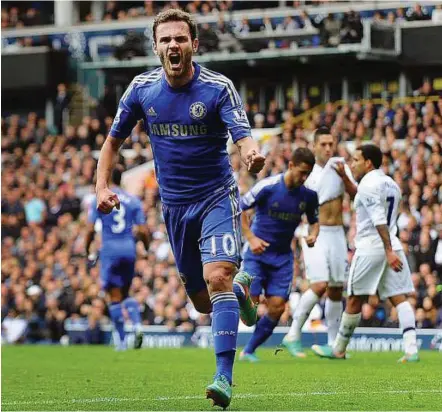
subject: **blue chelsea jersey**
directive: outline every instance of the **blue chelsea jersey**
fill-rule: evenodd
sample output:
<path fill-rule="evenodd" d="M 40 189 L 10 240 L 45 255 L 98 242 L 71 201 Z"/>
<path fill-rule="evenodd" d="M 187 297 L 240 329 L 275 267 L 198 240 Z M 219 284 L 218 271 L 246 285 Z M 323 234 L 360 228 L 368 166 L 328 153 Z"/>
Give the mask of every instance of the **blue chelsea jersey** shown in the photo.
<path fill-rule="evenodd" d="M 120 202 L 120 210 L 114 208 L 111 213 L 105 214 L 97 210 L 96 200 L 92 205 L 89 212 L 88 221 L 94 223 L 100 218 L 102 225 L 102 248 L 101 255 L 119 255 L 135 255 L 135 240 L 133 234 L 133 225 L 142 225 L 146 223 L 141 201 L 135 196 L 131 195 L 119 188 L 112 187 L 111 189 L 118 195 Z"/>
<path fill-rule="evenodd" d="M 288 190 L 284 180 L 284 174 L 280 174 L 263 179 L 259 182 L 248 192 L 241 198 L 240 205 L 242 210 L 255 208 L 255 214 L 251 229 L 256 236 L 270 243 L 268 250 L 276 250 L 280 252 L 285 252 L 290 251 L 291 243 L 295 230 L 301 221 L 302 215 L 305 213 L 310 224 L 318 223 L 318 211 L 319 207 L 317 193 L 303 186 Z"/>
<path fill-rule="evenodd" d="M 111 137 L 124 138 L 129 136 L 137 121 L 142 119 L 151 143 L 155 164 L 156 176 L 159 184 L 162 201 L 166 204 L 187 204 L 196 202 L 207 197 L 215 191 L 231 185 L 234 180 L 227 149 L 227 141 L 230 133 L 234 142 L 251 135 L 250 126 L 240 98 L 232 82 L 224 76 L 193 63 L 195 69 L 193 79 L 183 87 L 173 89 L 166 81 L 164 71 L 160 68 L 135 77 L 120 101 L 118 110 L 110 132 Z"/>

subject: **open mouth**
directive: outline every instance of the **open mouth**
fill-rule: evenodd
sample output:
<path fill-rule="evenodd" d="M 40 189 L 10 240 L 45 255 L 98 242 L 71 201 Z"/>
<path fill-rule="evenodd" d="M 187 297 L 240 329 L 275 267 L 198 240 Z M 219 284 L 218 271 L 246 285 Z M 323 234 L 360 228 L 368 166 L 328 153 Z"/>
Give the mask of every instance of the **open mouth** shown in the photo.
<path fill-rule="evenodd" d="M 181 58 L 180 54 L 176 53 L 174 53 L 169 55 L 169 59 L 172 69 L 178 69 L 180 68 Z"/>

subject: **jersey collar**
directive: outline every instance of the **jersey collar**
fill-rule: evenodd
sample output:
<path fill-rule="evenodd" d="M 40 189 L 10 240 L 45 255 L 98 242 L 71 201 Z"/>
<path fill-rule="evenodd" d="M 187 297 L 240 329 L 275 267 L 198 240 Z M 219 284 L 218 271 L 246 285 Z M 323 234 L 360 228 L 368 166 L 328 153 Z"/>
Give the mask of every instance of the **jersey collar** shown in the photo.
<path fill-rule="evenodd" d="M 182 93 L 186 91 L 192 87 L 192 86 L 198 78 L 200 73 L 201 68 L 199 64 L 192 62 L 192 64 L 194 68 L 194 75 L 191 81 L 186 84 L 182 87 L 176 88 L 170 86 L 166 79 L 164 69 L 162 74 L 161 83 L 163 88 L 173 93 Z"/>

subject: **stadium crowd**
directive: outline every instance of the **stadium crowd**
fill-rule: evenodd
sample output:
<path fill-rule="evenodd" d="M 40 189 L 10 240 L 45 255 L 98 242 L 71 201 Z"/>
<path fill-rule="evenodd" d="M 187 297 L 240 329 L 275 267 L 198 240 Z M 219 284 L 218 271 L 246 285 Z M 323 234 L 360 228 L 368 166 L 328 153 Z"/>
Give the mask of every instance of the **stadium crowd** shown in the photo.
<path fill-rule="evenodd" d="M 8 341 L 59 341 L 65 333 L 64 324 L 66 319 L 88 322 L 89 342 L 99 342 L 99 326 L 108 323 L 107 310 L 100 290 L 99 267 L 89 267 L 84 248 L 84 237 L 88 210 L 94 195 L 93 185 L 96 162 L 94 151 L 101 147 L 112 121 L 112 116 L 85 117 L 79 126 L 68 125 L 60 132 L 33 112 L 24 117 L 15 114 L 2 117 L 2 218 L 2 263 L 2 330 Z M 411 269 L 416 292 L 410 299 L 416 311 L 418 327 L 442 329 L 442 98 L 429 99 L 433 92 L 429 83 L 425 83 L 418 94 L 429 97 L 420 104 L 393 104 L 388 100 L 382 105 L 359 101 L 337 106 L 329 102 L 321 112 L 312 111 L 300 125 L 297 116 L 309 106 L 307 101 L 299 109 L 291 101 L 281 110 L 273 100 L 263 113 L 253 101 L 247 104 L 248 115 L 254 128 L 282 125 L 282 132 L 262 140 L 262 151 L 267 157 L 266 165 L 258 178 L 283 172 L 294 148 L 311 145 L 310 132 L 320 125 L 329 126 L 339 142 L 338 154 L 350 161 L 349 145 L 371 140 L 380 145 L 384 153 L 383 169 L 401 186 L 404 200 L 398 221 L 399 235 L 404 246 Z M 136 275 L 131 292 L 139 302 L 144 325 L 165 325 L 171 330 L 192 331 L 197 325 L 210 325 L 210 316 L 198 314 L 188 301 L 175 266 L 161 215 L 157 186 L 153 172 L 148 172 L 140 195 L 147 218 L 149 241 L 147 256 L 140 256 L 136 264 Z M 134 149 L 131 156 L 120 156 L 120 162 L 130 169 L 152 159 L 148 137 L 138 124 L 123 147 Z M 363 308 L 362 326 L 398 326 L 397 315 L 392 308 L 373 297 Z M 294 281 L 291 297 L 281 321 L 282 326 L 289 324 L 291 311 L 299 299 L 299 294 L 307 288 L 301 254 L 295 239 Z M 245 193 L 255 181 L 242 166 L 237 152 L 232 151 L 231 161 L 241 192 Z M 350 259 L 354 246 L 355 222 L 348 197 L 345 203 L 345 220 Z M 319 304 L 311 316 L 312 326 L 322 324 L 323 308 Z M 264 300 L 260 307 L 261 314 L 266 306 Z M 93 248 L 99 249 L 99 238 Z"/>
<path fill-rule="evenodd" d="M 368 18 L 378 22 L 388 22 L 392 24 L 396 22 L 430 20 L 442 22 L 442 5 L 431 7 L 423 7 L 416 3 L 415 7 L 367 11 L 359 13 L 351 10 L 345 13 L 314 14 L 308 15 L 304 8 L 308 6 L 320 6 L 322 2 L 288 2 L 288 6 L 301 11 L 299 14 L 282 18 L 273 18 L 251 19 L 245 18 L 233 20 L 230 13 L 231 11 L 257 7 L 254 2 L 214 1 L 190 1 L 186 2 L 170 1 L 163 2 L 147 0 L 143 2 L 135 2 L 107 1 L 104 6 L 103 14 L 100 18 L 89 9 L 84 12 L 84 7 L 79 11 L 83 22 L 89 23 L 103 21 L 125 21 L 136 18 L 154 16 L 160 11 L 170 8 L 181 8 L 195 15 L 216 15 L 219 20 L 215 23 L 203 23 L 199 25 L 200 53 L 219 51 L 257 51 L 269 48 L 313 47 L 318 46 L 335 47 L 341 44 L 360 43 L 363 36 L 362 19 Z M 37 7 L 25 8 L 16 2 L 6 2 L 2 9 L 2 28 L 9 28 L 40 25 L 53 23 L 53 15 L 48 10 L 48 2 L 37 2 Z M 123 44 L 115 48 L 114 57 L 120 60 L 126 59 L 127 54 L 134 56 L 145 56 L 151 54 L 150 45 L 143 33 L 130 32 Z M 28 36 L 4 43 L 5 51 L 11 51 L 25 47 L 42 46 L 53 47 L 48 36 L 32 37 Z M 320 33 L 305 37 L 271 40 L 272 35 L 290 34 L 297 30 L 310 30 L 317 29 Z M 250 33 L 264 33 L 271 39 L 242 44 L 242 38 Z M 260 2 L 260 8 L 279 7 L 279 1 Z"/>

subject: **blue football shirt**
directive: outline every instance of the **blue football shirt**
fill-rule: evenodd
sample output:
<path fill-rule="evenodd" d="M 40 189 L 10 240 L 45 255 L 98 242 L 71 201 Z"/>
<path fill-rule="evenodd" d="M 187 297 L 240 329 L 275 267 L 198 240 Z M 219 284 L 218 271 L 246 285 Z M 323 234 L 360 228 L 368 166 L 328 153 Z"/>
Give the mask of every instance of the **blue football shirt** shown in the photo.
<path fill-rule="evenodd" d="M 255 208 L 255 215 L 252 224 L 251 231 L 258 237 L 270 243 L 268 251 L 272 250 L 282 252 L 290 251 L 291 243 L 295 230 L 301 221 L 302 215 L 305 213 L 310 224 L 318 223 L 318 209 L 319 207 L 317 193 L 303 186 L 289 190 L 284 181 L 284 173 L 270 177 L 266 178 L 257 183 L 254 187 L 241 198 L 240 205 L 242 210 L 246 210 L 251 208 Z"/>
<path fill-rule="evenodd" d="M 126 255 L 130 256 L 135 255 L 135 241 L 132 230 L 134 225 L 142 225 L 146 222 L 141 202 L 137 197 L 129 194 L 120 188 L 111 188 L 118 195 L 120 202 L 120 210 L 114 208 L 111 213 L 105 214 L 97 210 L 96 200 L 91 206 L 88 221 L 94 223 L 100 218 L 102 225 L 102 245 L 101 256 L 119 256 Z"/>
<path fill-rule="evenodd" d="M 119 107 L 110 132 L 111 137 L 127 138 L 138 120 L 143 120 L 146 132 L 149 136 L 154 158 L 156 175 L 160 189 L 160 196 L 165 204 L 174 205 L 194 203 L 207 197 L 216 191 L 235 183 L 227 149 L 227 141 L 230 133 L 234 142 L 251 135 L 250 126 L 240 98 L 232 82 L 224 76 L 193 63 L 195 71 L 192 80 L 181 88 L 172 88 L 167 82 L 162 68 L 136 76 L 120 100 Z"/>

